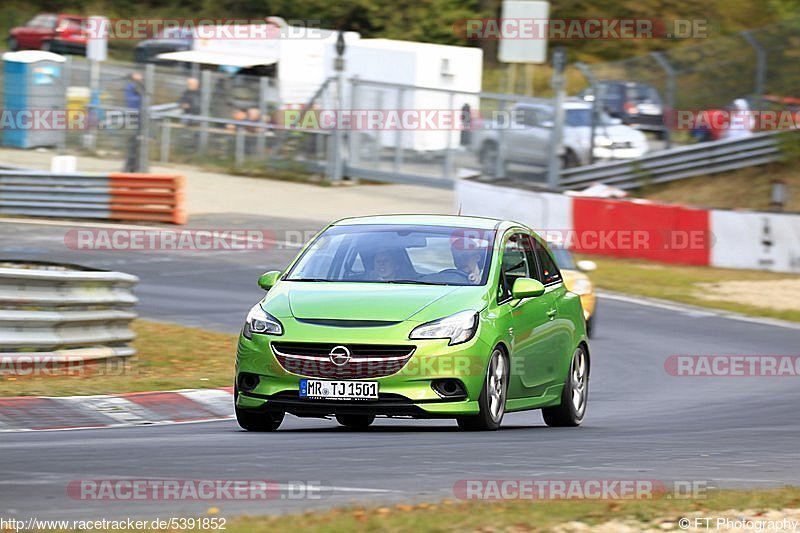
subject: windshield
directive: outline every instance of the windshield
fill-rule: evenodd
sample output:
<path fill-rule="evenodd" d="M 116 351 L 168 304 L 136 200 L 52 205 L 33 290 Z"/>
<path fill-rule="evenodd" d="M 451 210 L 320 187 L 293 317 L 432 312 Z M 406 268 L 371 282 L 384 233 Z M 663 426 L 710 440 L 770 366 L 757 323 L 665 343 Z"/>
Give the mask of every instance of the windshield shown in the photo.
<path fill-rule="evenodd" d="M 577 127 L 591 127 L 592 108 L 574 108 L 565 110 L 565 121 L 568 126 Z M 611 117 L 607 114 L 603 112 L 598 112 L 598 120 L 596 124 L 601 125 L 611 125 Z"/>
<path fill-rule="evenodd" d="M 484 285 L 487 280 L 494 238 L 494 230 L 432 226 L 368 225 L 344 225 L 330 227 L 309 246 L 285 278 L 290 281 L 312 281 L 425 284 L 438 285 Z"/>
<path fill-rule="evenodd" d="M 559 269 L 566 270 L 577 270 L 574 260 L 572 255 L 567 249 L 555 246 L 551 246 L 551 250 L 556 262 Z"/>

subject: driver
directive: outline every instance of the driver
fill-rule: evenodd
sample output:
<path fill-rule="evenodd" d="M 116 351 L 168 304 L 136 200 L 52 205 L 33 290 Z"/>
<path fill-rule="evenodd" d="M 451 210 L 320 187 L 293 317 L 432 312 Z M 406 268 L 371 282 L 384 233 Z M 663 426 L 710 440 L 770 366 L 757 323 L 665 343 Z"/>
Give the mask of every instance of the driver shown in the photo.
<path fill-rule="evenodd" d="M 373 260 L 373 269 L 375 277 L 381 281 L 393 280 L 396 279 L 399 273 L 400 267 L 396 258 L 396 252 L 386 249 L 375 252 Z"/>
<path fill-rule="evenodd" d="M 464 274 L 471 283 L 479 283 L 482 277 L 482 270 L 480 264 L 483 254 L 480 246 L 475 240 L 467 238 L 457 238 L 451 244 L 451 252 L 456 269 L 460 272 Z"/>

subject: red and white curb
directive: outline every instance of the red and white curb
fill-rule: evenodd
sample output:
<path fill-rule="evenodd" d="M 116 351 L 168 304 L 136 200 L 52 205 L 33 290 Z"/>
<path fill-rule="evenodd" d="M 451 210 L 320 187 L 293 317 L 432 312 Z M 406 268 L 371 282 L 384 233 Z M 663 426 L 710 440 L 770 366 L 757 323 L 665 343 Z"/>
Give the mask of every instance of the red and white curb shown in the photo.
<path fill-rule="evenodd" d="M 233 418 L 233 398 L 232 387 L 213 389 L 194 389 L 90 396 L 52 397 L 16 397 L 0 398 L 0 432 L 21 431 L 78 429 L 192 422 Z"/>

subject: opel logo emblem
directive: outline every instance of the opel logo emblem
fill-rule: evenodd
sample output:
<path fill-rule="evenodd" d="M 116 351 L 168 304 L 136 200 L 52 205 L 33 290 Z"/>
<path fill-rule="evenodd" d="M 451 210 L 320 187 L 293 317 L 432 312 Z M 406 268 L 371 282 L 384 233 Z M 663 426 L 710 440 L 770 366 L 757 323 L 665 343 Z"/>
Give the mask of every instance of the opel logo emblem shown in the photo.
<path fill-rule="evenodd" d="M 347 347 L 339 345 L 332 348 L 329 354 L 329 358 L 332 363 L 337 366 L 342 366 L 346 364 L 350 361 L 351 357 L 351 352 Z"/>

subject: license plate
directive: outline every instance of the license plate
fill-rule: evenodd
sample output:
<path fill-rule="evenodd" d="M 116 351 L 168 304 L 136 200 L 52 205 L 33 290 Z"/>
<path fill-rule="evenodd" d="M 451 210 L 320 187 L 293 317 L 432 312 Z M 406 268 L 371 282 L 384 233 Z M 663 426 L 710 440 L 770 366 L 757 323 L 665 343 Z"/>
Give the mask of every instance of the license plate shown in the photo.
<path fill-rule="evenodd" d="M 339 381 L 300 379 L 299 396 L 303 398 L 330 399 L 340 399 L 347 400 L 351 399 L 362 400 L 378 399 L 378 381 Z"/>

